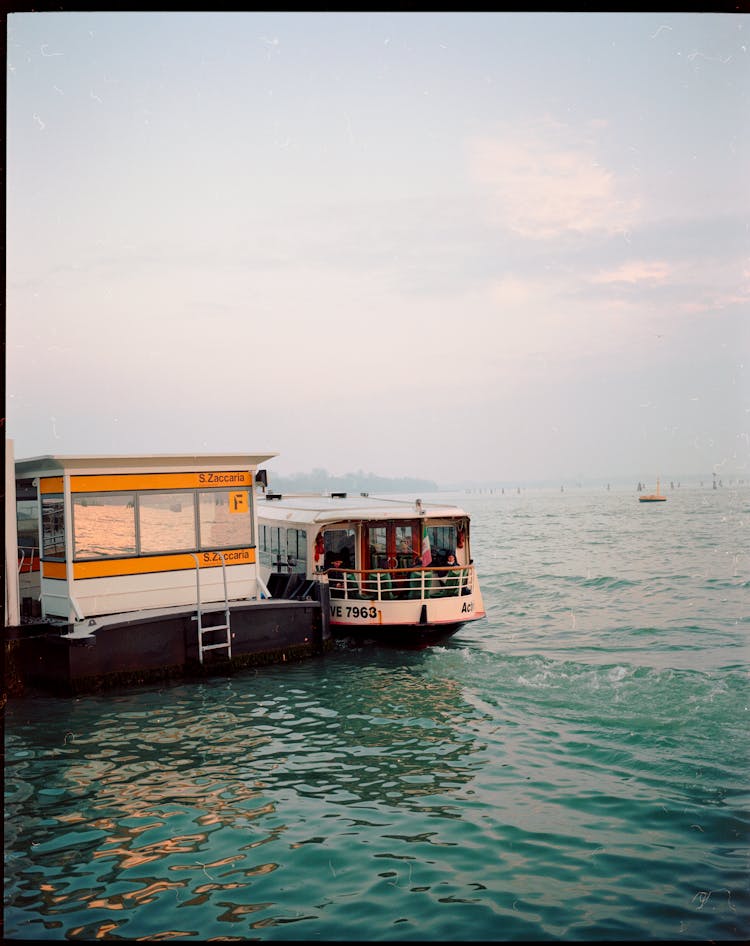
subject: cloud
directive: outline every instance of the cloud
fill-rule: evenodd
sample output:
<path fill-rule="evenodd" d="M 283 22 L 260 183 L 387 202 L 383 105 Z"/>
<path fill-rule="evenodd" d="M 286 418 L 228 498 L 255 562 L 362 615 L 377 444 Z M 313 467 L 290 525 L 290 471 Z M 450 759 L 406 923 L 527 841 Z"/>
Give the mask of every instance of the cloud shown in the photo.
<path fill-rule="evenodd" d="M 589 284 L 602 286 L 609 297 L 609 305 L 626 304 L 635 307 L 649 306 L 666 309 L 674 315 L 697 313 L 716 313 L 722 310 L 746 305 L 750 299 L 750 284 L 745 273 L 739 273 L 737 259 L 713 260 L 705 257 L 699 261 L 691 259 L 669 263 L 663 260 L 630 260 L 613 269 L 601 271 L 589 278 Z"/>
<path fill-rule="evenodd" d="M 616 176 L 599 163 L 592 143 L 588 141 L 569 145 L 556 143 L 562 129 L 549 123 L 543 127 L 497 137 L 473 139 L 469 144 L 471 174 L 490 197 L 495 217 L 511 230 L 529 239 L 548 239 L 570 232 L 587 233 L 598 231 L 615 233 L 632 228 L 638 208 L 638 202 L 621 194 Z"/>
<path fill-rule="evenodd" d="M 632 284 L 647 283 L 651 284 L 668 282 L 672 276 L 672 268 L 665 261 L 647 261 L 638 260 L 626 262 L 616 269 L 593 276 L 591 282 L 598 284 L 607 284 L 628 283 Z"/>
<path fill-rule="evenodd" d="M 524 306 L 539 295 L 539 289 L 535 293 L 534 284 L 530 281 L 525 281 L 512 276 L 507 276 L 495 281 L 490 287 L 490 295 L 493 305 L 500 309 L 516 309 Z"/>

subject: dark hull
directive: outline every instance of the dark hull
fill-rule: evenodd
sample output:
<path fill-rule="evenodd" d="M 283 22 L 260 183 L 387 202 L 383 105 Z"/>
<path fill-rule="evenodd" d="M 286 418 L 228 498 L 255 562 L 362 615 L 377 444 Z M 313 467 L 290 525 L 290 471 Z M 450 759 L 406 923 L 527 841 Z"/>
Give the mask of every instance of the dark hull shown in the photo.
<path fill-rule="evenodd" d="M 422 645 L 445 640 L 453 636 L 466 622 L 445 624 L 381 625 L 349 625 L 331 624 L 331 635 L 338 640 L 348 639 L 359 640 L 372 640 L 395 646 L 407 646 L 413 644 Z"/>
<path fill-rule="evenodd" d="M 6 629 L 5 652 L 5 683 L 7 693 L 20 695 L 32 687 L 62 695 L 92 692 L 119 686 L 132 686 L 161 680 L 197 677 L 312 656 L 330 648 L 332 641 L 326 613 L 318 601 L 266 600 L 233 602 L 231 606 L 232 658 L 225 649 L 205 652 L 200 662 L 195 611 L 190 609 L 163 614 L 140 613 L 95 627 L 89 636 L 64 636 L 71 626 L 41 624 Z M 212 618 L 204 612 L 204 626 L 224 620 L 223 606 Z"/>

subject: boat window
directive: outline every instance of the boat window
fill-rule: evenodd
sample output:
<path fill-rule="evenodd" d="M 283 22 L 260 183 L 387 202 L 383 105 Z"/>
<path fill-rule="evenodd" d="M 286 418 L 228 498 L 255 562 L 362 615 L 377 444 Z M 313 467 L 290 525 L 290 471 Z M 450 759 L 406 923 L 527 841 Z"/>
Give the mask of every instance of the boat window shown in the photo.
<path fill-rule="evenodd" d="M 175 551 L 191 550 L 196 548 L 195 494 L 191 492 L 181 491 L 173 493 L 143 493 L 139 495 L 138 510 L 139 536 L 140 554 L 151 554 Z"/>
<path fill-rule="evenodd" d="M 62 495 L 47 495 L 42 497 L 42 529 L 43 557 L 48 558 L 57 558 L 64 559 L 65 554 L 64 503 Z"/>
<path fill-rule="evenodd" d="M 270 556 L 272 564 L 276 565 L 280 562 L 285 560 L 286 530 L 281 527 L 269 527 L 270 539 Z"/>
<path fill-rule="evenodd" d="M 133 556 L 136 552 L 135 494 L 130 493 L 76 494 L 73 498 L 73 518 L 74 556 L 76 560 L 122 556 Z"/>
<path fill-rule="evenodd" d="M 413 565 L 415 555 L 419 556 L 421 549 L 421 542 L 414 537 L 418 534 L 412 522 L 402 524 L 396 524 L 394 531 L 398 567 L 403 568 Z"/>
<path fill-rule="evenodd" d="M 355 531 L 352 527 L 348 529 L 332 529 L 326 530 L 324 534 L 325 552 L 325 567 L 328 567 L 334 553 L 342 556 L 343 566 L 351 568 L 355 566 Z"/>
<path fill-rule="evenodd" d="M 368 526 L 368 540 L 370 559 L 369 568 L 386 568 L 388 564 L 387 547 L 387 526 Z"/>
<path fill-rule="evenodd" d="M 305 530 L 291 529 L 287 529 L 287 553 L 290 560 L 290 571 L 302 573 L 306 573 L 307 558 L 307 535 Z"/>
<path fill-rule="evenodd" d="M 200 548 L 205 549 L 240 547 L 252 544 L 252 525 L 249 490 L 212 490 L 199 493 L 199 522 Z"/>
<path fill-rule="evenodd" d="M 260 525 L 259 530 L 259 543 L 260 563 L 268 567 L 275 567 L 277 562 L 280 558 L 282 550 L 286 546 L 285 530 L 276 526 Z"/>
<path fill-rule="evenodd" d="M 457 531 L 455 525 L 446 525 L 442 526 L 428 526 L 427 531 L 430 543 L 432 559 L 432 564 L 438 566 L 445 563 L 447 555 L 451 552 L 456 553 L 457 543 Z"/>

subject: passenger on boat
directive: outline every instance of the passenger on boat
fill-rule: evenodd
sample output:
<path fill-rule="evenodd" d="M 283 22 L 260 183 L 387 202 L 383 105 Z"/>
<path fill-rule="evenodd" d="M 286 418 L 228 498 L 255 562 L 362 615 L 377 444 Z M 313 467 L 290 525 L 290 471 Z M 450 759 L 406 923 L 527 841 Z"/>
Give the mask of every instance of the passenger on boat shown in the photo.
<path fill-rule="evenodd" d="M 454 553 L 449 552 L 446 557 L 446 570 L 439 579 L 442 589 L 437 592 L 440 596 L 454 596 L 458 594 L 460 589 L 462 572 L 458 564 Z"/>
<path fill-rule="evenodd" d="M 334 553 L 331 557 L 326 572 L 328 576 L 328 583 L 332 593 L 334 589 L 343 591 L 344 583 L 344 574 L 342 570 L 343 561 L 340 553 Z"/>
<path fill-rule="evenodd" d="M 331 596 L 338 597 L 361 598 L 355 574 L 344 572 L 343 557 L 341 553 L 334 553 L 331 558 L 330 564 L 327 570 L 329 588 Z"/>
<path fill-rule="evenodd" d="M 421 561 L 420 556 L 415 553 L 410 542 L 405 538 L 400 542 L 397 554 L 397 567 L 402 568 L 409 568 L 417 565 L 421 565 Z"/>

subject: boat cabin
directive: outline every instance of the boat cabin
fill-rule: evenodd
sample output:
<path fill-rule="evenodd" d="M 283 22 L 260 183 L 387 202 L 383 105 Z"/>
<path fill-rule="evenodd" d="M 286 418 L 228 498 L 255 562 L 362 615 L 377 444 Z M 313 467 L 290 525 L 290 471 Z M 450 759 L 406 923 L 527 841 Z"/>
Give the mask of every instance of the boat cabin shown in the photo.
<path fill-rule="evenodd" d="M 400 630 L 416 630 L 420 635 L 452 633 L 465 623 L 486 615 L 470 548 L 470 522 L 465 510 L 447 504 L 336 493 L 326 496 L 267 492 L 258 498 L 258 544 L 261 578 L 272 588 L 282 585 L 281 577 L 308 579 L 328 584 L 331 627 L 341 633 L 368 633 L 385 628 L 392 639 Z"/>

